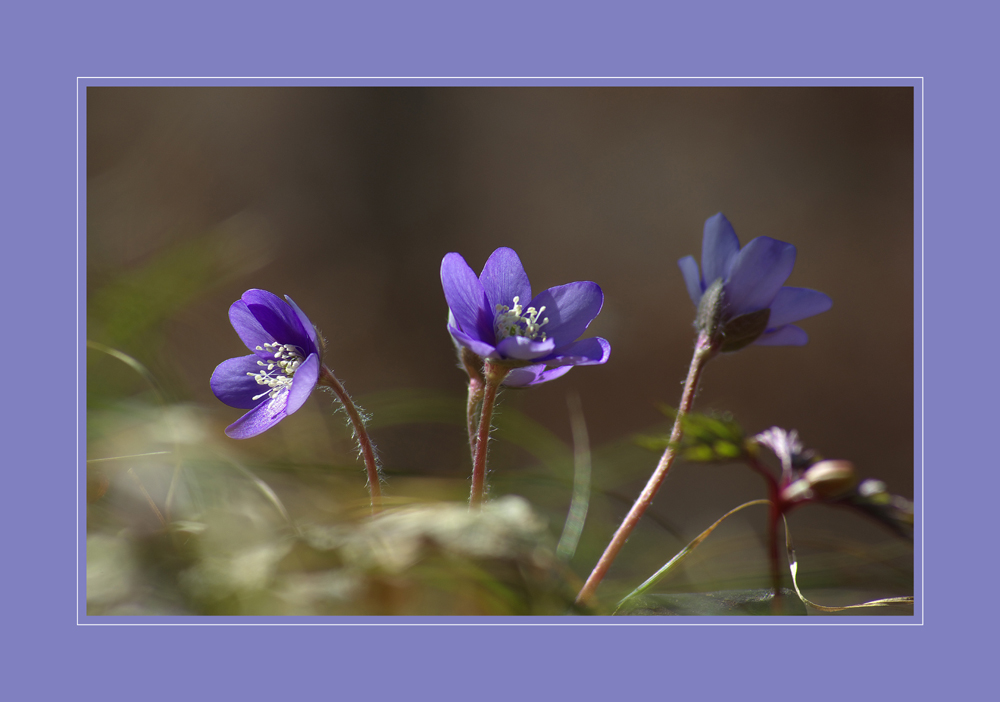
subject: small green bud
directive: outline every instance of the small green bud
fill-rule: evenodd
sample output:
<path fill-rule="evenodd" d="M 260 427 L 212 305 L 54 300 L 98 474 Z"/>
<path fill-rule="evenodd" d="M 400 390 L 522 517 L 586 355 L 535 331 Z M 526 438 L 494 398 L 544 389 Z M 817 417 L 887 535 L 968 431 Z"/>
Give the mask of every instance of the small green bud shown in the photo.
<path fill-rule="evenodd" d="M 698 330 L 708 336 L 713 346 L 724 352 L 731 352 L 739 350 L 754 342 L 766 331 L 770 316 L 770 309 L 766 308 L 732 318 L 728 317 L 722 278 L 713 282 L 705 291 L 699 304 L 695 325 Z"/>
<path fill-rule="evenodd" d="M 731 352 L 739 350 L 749 345 L 758 339 L 767 328 L 770 316 L 770 308 L 764 309 L 742 315 L 726 322 L 722 330 L 722 339 L 721 352 Z"/>
<path fill-rule="evenodd" d="M 723 280 L 719 278 L 712 283 L 704 292 L 698 306 L 695 325 L 698 330 L 708 335 L 710 339 L 714 340 L 719 337 L 723 320 L 724 302 Z"/>

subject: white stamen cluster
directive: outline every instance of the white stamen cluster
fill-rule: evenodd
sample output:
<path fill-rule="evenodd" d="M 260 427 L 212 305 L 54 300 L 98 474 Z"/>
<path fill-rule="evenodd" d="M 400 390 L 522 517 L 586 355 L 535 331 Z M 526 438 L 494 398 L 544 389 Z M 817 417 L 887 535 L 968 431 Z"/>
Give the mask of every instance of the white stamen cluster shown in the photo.
<path fill-rule="evenodd" d="M 536 310 L 533 306 L 525 310 L 519 301 L 519 296 L 514 296 L 513 301 L 513 308 L 497 303 L 496 308 L 495 330 L 499 341 L 510 336 L 521 336 L 533 340 L 546 341 L 546 335 L 540 328 L 549 322 L 549 318 L 538 320 L 547 307 L 543 306 Z"/>
<path fill-rule="evenodd" d="M 256 351 L 264 351 L 272 355 L 273 360 L 269 361 L 258 360 L 257 365 L 263 367 L 262 371 L 247 374 L 255 379 L 257 384 L 267 386 L 268 390 L 254 397 L 254 401 L 269 395 L 272 400 L 290 388 L 294 374 L 304 360 L 301 349 L 289 344 L 266 343 L 262 346 L 257 346 Z"/>

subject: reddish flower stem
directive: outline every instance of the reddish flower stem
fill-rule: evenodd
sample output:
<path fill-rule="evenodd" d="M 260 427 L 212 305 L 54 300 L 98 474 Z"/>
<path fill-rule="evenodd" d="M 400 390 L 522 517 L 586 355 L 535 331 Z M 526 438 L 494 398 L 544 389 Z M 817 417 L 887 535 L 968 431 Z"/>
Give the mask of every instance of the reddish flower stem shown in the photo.
<path fill-rule="evenodd" d="M 373 446 L 368 435 L 364 422 L 359 412 L 348 394 L 331 370 L 324 363 L 321 367 L 318 384 L 330 388 L 341 402 L 347 413 L 352 426 L 367 469 L 368 483 L 371 499 L 372 514 L 382 511 L 382 499 L 378 466 L 374 454 Z"/>
<path fill-rule="evenodd" d="M 491 363 L 487 361 L 484 368 L 484 384 L 482 392 L 482 406 L 479 423 L 478 436 L 475 442 L 474 458 L 470 502 L 471 507 L 481 506 L 484 500 L 486 488 L 486 471 L 488 444 L 492 415 L 499 387 L 503 380 L 509 372 L 509 368 Z"/>
<path fill-rule="evenodd" d="M 461 362 L 469 377 L 469 383 L 467 405 L 467 426 L 472 460 L 475 461 L 477 441 L 478 421 L 476 409 L 483 398 L 484 389 L 483 366 L 483 359 L 467 348 L 462 347 L 459 355 Z"/>
<path fill-rule="evenodd" d="M 702 371 L 707 361 L 717 353 L 717 349 L 712 345 L 707 335 L 701 334 L 698 338 L 672 431 L 669 444 L 647 484 L 618 529 L 575 600 L 579 604 L 584 604 L 590 599 L 621 549 L 645 512 L 652 503 L 654 497 L 667 475 L 676 455 L 676 447 L 683 434 L 682 420 L 691 409 Z"/>
<path fill-rule="evenodd" d="M 782 571 L 778 535 L 778 525 L 789 506 L 781 497 L 781 488 L 778 482 L 770 472 L 755 458 L 751 456 L 747 462 L 752 469 L 764 478 L 768 488 L 770 505 L 768 521 L 769 557 L 771 582 L 774 592 L 773 607 L 774 613 L 780 613 L 781 605 L 781 591 Z"/>
<path fill-rule="evenodd" d="M 484 382 L 474 377 L 470 377 L 469 382 L 467 405 L 467 428 L 472 459 L 475 461 L 477 445 L 478 424 L 479 424 L 476 410 L 479 404 L 483 400 L 484 394 Z"/>
<path fill-rule="evenodd" d="M 769 557 L 771 569 L 771 577 L 774 594 L 772 604 L 774 612 L 779 614 L 781 607 L 781 591 L 782 571 L 779 558 L 778 525 L 782 515 L 782 508 L 779 495 L 775 494 L 772 499 L 769 514 Z"/>

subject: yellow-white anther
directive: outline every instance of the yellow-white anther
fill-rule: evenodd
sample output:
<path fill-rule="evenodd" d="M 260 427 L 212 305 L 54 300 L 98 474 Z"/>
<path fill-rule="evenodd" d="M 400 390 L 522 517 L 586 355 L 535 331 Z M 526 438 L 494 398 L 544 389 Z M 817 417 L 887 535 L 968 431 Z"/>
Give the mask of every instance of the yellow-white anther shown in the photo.
<path fill-rule="evenodd" d="M 262 346 L 257 346 L 255 350 L 268 352 L 277 362 L 257 360 L 257 365 L 266 369 L 255 373 L 246 373 L 253 378 L 258 385 L 267 386 L 268 390 L 252 398 L 256 400 L 269 396 L 274 399 L 290 388 L 295 372 L 304 360 L 301 349 L 291 344 L 266 343 Z"/>
<path fill-rule="evenodd" d="M 546 335 L 540 328 L 549 322 L 548 316 L 538 321 L 547 307 L 543 306 L 538 309 L 529 306 L 526 311 L 520 303 L 520 297 L 514 296 L 512 307 L 500 304 L 496 304 L 495 330 L 498 342 L 510 336 L 519 336 L 534 340 L 546 341 Z"/>

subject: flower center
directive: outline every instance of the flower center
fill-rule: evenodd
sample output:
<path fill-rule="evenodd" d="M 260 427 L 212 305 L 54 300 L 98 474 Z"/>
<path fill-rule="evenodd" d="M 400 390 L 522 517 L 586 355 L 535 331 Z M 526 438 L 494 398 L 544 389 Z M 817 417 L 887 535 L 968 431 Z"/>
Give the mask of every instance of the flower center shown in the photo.
<path fill-rule="evenodd" d="M 497 304 L 496 308 L 495 330 L 499 341 L 510 336 L 521 336 L 533 340 L 546 341 L 546 335 L 540 328 L 549 322 L 548 316 L 539 322 L 539 318 L 546 308 L 545 305 L 538 309 L 530 307 L 525 310 L 519 301 L 519 296 L 514 296 L 513 301 L 513 307 Z"/>
<path fill-rule="evenodd" d="M 257 345 L 256 350 L 265 352 L 271 355 L 273 359 L 268 361 L 258 360 L 257 365 L 262 367 L 262 371 L 247 374 L 255 379 L 258 385 L 268 386 L 268 390 L 254 397 L 255 401 L 269 395 L 273 399 L 290 388 L 295 372 L 304 360 L 302 349 L 290 344 L 265 343 L 262 347 Z"/>

